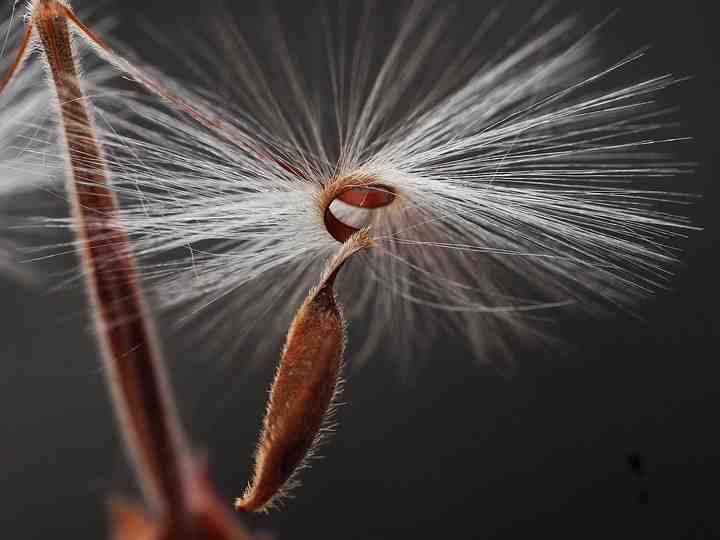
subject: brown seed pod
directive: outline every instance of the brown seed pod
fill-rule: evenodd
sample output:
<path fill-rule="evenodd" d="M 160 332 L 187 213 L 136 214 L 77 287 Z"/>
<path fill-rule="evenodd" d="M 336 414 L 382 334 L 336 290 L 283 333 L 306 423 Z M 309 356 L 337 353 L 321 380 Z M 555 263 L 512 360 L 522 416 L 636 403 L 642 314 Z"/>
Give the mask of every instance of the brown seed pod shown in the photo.
<path fill-rule="evenodd" d="M 254 477 L 244 494 L 235 504 L 236 509 L 244 511 L 265 511 L 295 484 L 295 475 L 315 449 L 322 435 L 322 428 L 338 392 L 345 340 L 345 324 L 340 307 L 336 301 L 333 286 L 337 273 L 344 263 L 355 253 L 373 245 L 365 229 L 351 236 L 327 265 L 318 284 L 309 293 L 290 326 L 284 351 L 272 386 L 263 428 L 256 454 Z"/>

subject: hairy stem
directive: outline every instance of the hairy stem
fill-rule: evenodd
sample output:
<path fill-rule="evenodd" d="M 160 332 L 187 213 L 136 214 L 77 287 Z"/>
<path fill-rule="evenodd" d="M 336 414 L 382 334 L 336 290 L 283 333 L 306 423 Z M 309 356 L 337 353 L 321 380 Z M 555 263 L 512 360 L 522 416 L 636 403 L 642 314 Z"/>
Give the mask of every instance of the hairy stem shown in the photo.
<path fill-rule="evenodd" d="M 65 13 L 66 8 L 54 0 L 38 0 L 33 8 L 32 19 L 49 67 L 57 98 L 69 165 L 68 184 L 87 289 L 92 302 L 95 324 L 115 408 L 124 438 L 136 467 L 136 473 L 153 510 L 162 514 L 166 523 L 182 524 L 190 515 L 185 487 L 184 461 L 188 456 L 164 370 L 156 346 L 153 327 L 148 319 L 128 236 L 116 216 L 117 202 L 110 188 L 102 150 L 95 133 L 91 113 L 82 91 Z"/>

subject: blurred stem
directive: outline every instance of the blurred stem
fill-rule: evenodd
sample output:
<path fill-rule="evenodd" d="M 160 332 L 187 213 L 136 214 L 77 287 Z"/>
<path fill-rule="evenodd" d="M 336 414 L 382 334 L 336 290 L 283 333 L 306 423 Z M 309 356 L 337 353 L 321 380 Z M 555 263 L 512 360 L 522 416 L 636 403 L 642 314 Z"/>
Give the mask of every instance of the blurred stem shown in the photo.
<path fill-rule="evenodd" d="M 109 184 L 103 153 L 96 135 L 90 110 L 81 88 L 66 17 L 66 8 L 54 0 L 39 0 L 34 4 L 31 21 L 35 28 L 51 73 L 52 82 L 57 98 L 69 166 L 68 186 L 75 223 L 79 255 L 82 260 L 86 286 L 92 305 L 96 331 L 119 424 L 136 469 L 137 476 L 152 509 L 183 538 L 188 537 L 180 531 L 189 531 L 190 509 L 186 494 L 186 461 L 188 454 L 163 366 L 158 353 L 152 325 L 147 315 L 130 243 L 126 232 L 116 217 L 118 206 Z"/>

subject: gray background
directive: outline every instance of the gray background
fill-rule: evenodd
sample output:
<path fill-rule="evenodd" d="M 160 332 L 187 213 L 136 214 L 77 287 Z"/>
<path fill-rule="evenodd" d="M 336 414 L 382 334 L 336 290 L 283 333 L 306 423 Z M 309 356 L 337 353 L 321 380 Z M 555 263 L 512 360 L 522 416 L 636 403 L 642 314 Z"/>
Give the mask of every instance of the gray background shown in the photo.
<path fill-rule="evenodd" d="M 251 526 L 275 532 L 278 538 L 585 538 L 703 539 L 720 537 L 717 489 L 720 470 L 720 438 L 717 433 L 718 391 L 718 281 L 713 247 L 718 241 L 717 183 L 712 184 L 717 133 L 717 73 L 710 2 L 676 2 L 638 1 L 626 3 L 603 36 L 610 55 L 619 56 L 648 43 L 654 46 L 643 64 L 653 73 L 691 74 L 694 79 L 671 91 L 670 100 L 681 105 L 680 119 L 696 140 L 684 156 L 701 162 L 687 188 L 706 194 L 690 211 L 705 231 L 692 235 L 672 289 L 641 306 L 642 320 L 619 313 L 607 320 L 561 320 L 555 327 L 565 346 L 520 355 L 518 373 L 509 379 L 473 364 L 466 351 L 451 343 L 437 343 L 431 362 L 413 367 L 410 376 L 402 375 L 389 353 L 362 369 L 350 369 L 338 432 L 285 510 L 250 520 Z M 91 334 L 83 326 L 83 303 L 76 291 L 27 290 L 5 279 L 0 284 L 0 537 L 13 539 L 104 538 L 105 504 L 110 493 L 132 493 L 132 482 L 117 439 Z M 185 419 L 193 438 L 207 448 L 214 478 L 229 500 L 240 492 L 246 482 L 273 362 L 253 373 L 228 373 L 229 368 L 199 361 L 175 351 L 166 343 Z M 146 21 L 168 30 L 192 23 L 210 10 L 206 3 L 159 0 L 152 2 L 105 2 L 103 9 L 119 14 L 118 38 L 130 41 L 149 63 L 166 61 L 140 26 Z M 600 20 L 615 6 L 604 2 L 560 2 L 560 12 L 578 12 L 591 22 Z M 645 471 L 642 477 L 631 469 L 628 456 L 641 454 Z M 468 2 L 465 9 L 482 13 L 486 7 Z"/>

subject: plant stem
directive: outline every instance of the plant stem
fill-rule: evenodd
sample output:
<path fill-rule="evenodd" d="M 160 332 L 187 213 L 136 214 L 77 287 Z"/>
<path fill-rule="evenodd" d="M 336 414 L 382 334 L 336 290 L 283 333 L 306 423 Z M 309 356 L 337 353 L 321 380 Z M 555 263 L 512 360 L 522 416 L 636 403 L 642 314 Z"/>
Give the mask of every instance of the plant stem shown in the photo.
<path fill-rule="evenodd" d="M 117 218 L 117 201 L 110 187 L 102 149 L 96 136 L 89 105 L 82 92 L 64 6 L 55 0 L 38 0 L 33 7 L 32 17 L 54 84 L 69 163 L 68 187 L 75 221 L 79 255 L 83 264 L 86 285 L 92 305 L 95 325 L 115 409 L 124 438 L 136 468 L 136 473 L 152 510 L 162 515 L 163 522 L 174 524 L 173 529 L 180 532 L 188 527 L 190 510 L 186 494 L 185 460 L 189 458 L 165 372 L 158 353 L 153 327 L 148 317 L 128 236 Z"/>

